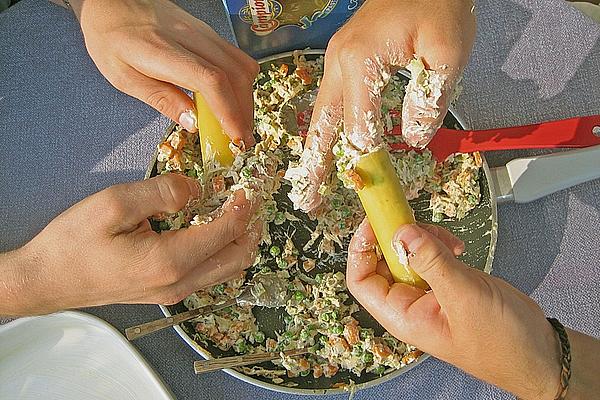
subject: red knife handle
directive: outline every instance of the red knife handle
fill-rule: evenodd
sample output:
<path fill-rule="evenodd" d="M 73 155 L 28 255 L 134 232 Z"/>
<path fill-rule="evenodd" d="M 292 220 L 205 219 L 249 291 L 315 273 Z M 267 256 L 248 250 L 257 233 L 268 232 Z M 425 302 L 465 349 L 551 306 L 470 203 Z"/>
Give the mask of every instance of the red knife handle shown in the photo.
<path fill-rule="evenodd" d="M 444 160 L 448 155 L 458 152 L 488 151 L 533 148 L 576 148 L 600 145 L 600 114 L 595 116 L 579 117 L 556 121 L 545 122 L 524 126 L 472 131 L 463 131 L 444 128 L 440 128 L 428 146 L 437 160 Z M 406 149 L 406 145 L 392 145 L 392 149 Z M 394 127 L 392 134 L 400 134 L 400 127 Z"/>

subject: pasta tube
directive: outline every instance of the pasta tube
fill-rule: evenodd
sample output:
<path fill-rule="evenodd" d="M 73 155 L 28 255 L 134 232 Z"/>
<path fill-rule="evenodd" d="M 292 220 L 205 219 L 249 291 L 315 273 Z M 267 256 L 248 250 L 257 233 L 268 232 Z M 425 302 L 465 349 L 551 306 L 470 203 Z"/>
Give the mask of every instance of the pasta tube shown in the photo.
<path fill-rule="evenodd" d="M 220 163 L 222 166 L 229 167 L 233 164 L 234 156 L 229 146 L 230 139 L 223 130 L 220 123 L 217 119 L 200 93 L 195 92 L 193 96 L 197 114 L 197 126 L 199 133 L 200 142 L 203 162 L 205 163 L 212 159 Z"/>
<path fill-rule="evenodd" d="M 361 156 L 357 161 L 354 171 L 358 176 L 356 188 L 359 197 L 388 266 L 395 281 L 405 283 L 426 289 L 429 285 L 410 268 L 407 261 L 403 264 L 394 249 L 392 242 L 395 232 L 401 225 L 415 223 L 414 214 L 405 196 L 404 191 L 390 159 L 388 151 L 383 148 Z"/>

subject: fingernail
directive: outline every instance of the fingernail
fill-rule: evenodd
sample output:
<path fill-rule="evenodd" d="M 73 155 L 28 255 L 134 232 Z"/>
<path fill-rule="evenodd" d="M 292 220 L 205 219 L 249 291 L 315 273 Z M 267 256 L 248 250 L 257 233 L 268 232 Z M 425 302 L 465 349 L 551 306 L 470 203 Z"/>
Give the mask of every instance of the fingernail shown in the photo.
<path fill-rule="evenodd" d="M 455 246 L 454 250 L 454 254 L 457 255 L 457 256 L 462 254 L 465 250 L 465 244 L 462 240 L 460 243 Z"/>
<path fill-rule="evenodd" d="M 423 237 L 421 229 L 415 224 L 408 224 L 400 227 L 397 231 L 394 236 L 392 245 L 396 248 L 396 243 L 401 242 L 403 243 L 405 248 L 411 253 L 416 253 L 419 248 L 423 242 Z"/>
<path fill-rule="evenodd" d="M 246 150 L 246 145 L 242 138 L 238 137 L 234 137 L 232 141 L 235 146 L 242 152 L 245 152 Z"/>
<path fill-rule="evenodd" d="M 187 130 L 191 132 L 195 132 L 197 130 L 196 125 L 196 118 L 195 114 L 193 110 L 187 110 L 181 114 L 179 118 L 179 124 L 185 128 Z"/>

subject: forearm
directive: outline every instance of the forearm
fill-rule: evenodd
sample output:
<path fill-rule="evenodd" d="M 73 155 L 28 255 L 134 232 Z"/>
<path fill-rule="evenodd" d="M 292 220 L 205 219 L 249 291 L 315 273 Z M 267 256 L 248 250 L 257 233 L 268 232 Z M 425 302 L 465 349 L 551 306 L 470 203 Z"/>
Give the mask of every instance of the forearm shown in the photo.
<path fill-rule="evenodd" d="M 600 381 L 598 377 L 600 374 L 600 340 L 570 329 L 567 329 L 571 350 L 571 371 L 572 373 L 566 399 L 572 400 L 587 399 L 595 398 L 600 392 Z"/>
<path fill-rule="evenodd" d="M 36 277 L 38 276 L 37 271 L 41 262 L 26 247 L 6 253 L 0 254 L 0 315 L 11 316 L 19 316 L 36 313 L 36 304 L 36 288 L 40 283 Z"/>

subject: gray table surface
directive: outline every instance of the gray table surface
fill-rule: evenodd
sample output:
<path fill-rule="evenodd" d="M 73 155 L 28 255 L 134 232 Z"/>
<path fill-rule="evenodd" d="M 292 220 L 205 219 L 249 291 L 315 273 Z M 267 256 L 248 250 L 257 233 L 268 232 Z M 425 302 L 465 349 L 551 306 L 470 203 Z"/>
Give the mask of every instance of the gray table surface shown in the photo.
<path fill-rule="evenodd" d="M 88 195 L 114 183 L 142 179 L 149 159 L 168 121 L 140 102 L 118 92 L 105 81 L 87 55 L 76 20 L 68 11 L 42 1 L 26 0 L 0 15 L 0 218 L 0 250 L 7 250 L 23 244 L 61 211 Z M 471 62 L 464 75 L 464 91 L 456 108 L 473 128 L 488 128 L 600 113 L 600 27 L 560 0 L 531 1 L 523 0 L 501 1 L 477 0 L 478 34 Z M 499 209 L 499 239 L 493 272 L 533 297 L 549 315 L 555 316 L 569 326 L 595 336 L 600 336 L 600 286 L 599 269 L 600 181 L 593 181 L 525 205 L 502 205 Z M 135 342 L 137 347 L 180 399 L 289 399 L 293 396 L 274 393 L 248 385 L 221 372 L 195 377 L 190 365 L 197 356 L 171 329 Z M 481 382 L 440 361 L 430 359 L 413 371 L 378 387 L 357 393 L 357 399 L 490 399 L 511 398 L 509 394 Z M 120 329 L 161 316 L 156 306 L 102 306 L 88 310 Z M 232 39 L 221 3 L 217 0 L 185 1 L 184 6 L 227 38 Z M 489 155 L 492 165 L 499 165 L 524 152 L 508 152 Z"/>

